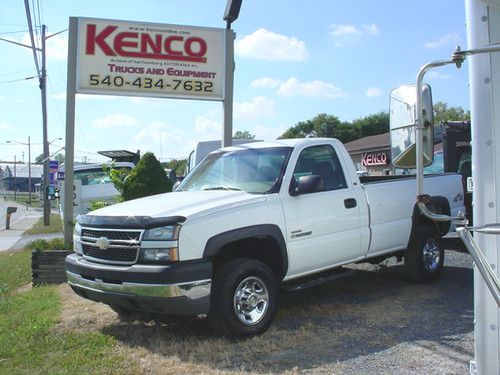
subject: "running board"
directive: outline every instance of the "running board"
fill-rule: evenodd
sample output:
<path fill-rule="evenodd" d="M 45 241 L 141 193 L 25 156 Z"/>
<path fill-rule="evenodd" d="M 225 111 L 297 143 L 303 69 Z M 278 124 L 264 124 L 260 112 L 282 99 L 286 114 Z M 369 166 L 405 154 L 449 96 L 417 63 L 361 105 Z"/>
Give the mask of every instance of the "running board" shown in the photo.
<path fill-rule="evenodd" d="M 328 282 L 346 277 L 354 274 L 353 270 L 341 267 L 331 270 L 325 271 L 318 274 L 314 274 L 302 278 L 296 279 L 283 283 L 281 289 L 288 292 L 299 291 L 309 288 Z"/>

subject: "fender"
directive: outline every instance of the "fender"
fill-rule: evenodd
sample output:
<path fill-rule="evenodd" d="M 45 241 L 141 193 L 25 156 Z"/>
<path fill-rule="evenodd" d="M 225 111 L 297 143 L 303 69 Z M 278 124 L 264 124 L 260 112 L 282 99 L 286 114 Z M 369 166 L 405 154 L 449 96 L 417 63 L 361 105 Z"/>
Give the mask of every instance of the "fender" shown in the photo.
<path fill-rule="evenodd" d="M 424 224 L 425 225 L 431 225 L 436 224 L 439 229 L 441 236 L 445 235 L 449 230 L 451 223 L 449 222 L 443 222 L 435 223 L 430 220 L 423 215 L 417 205 L 415 204 L 412 216 L 412 235 L 409 237 L 411 238 L 413 234 L 413 230 L 416 226 Z M 450 215 L 450 206 L 449 202 L 447 198 L 442 196 L 431 196 L 428 205 L 429 209 L 437 213 Z"/>
<path fill-rule="evenodd" d="M 260 224 L 236 229 L 221 233 L 214 236 L 209 239 L 206 244 L 203 255 L 204 258 L 216 256 L 220 249 L 226 245 L 233 242 L 249 238 L 259 238 L 270 237 L 277 241 L 281 254 L 283 271 L 283 275 L 287 274 L 288 266 L 288 258 L 286 246 L 286 243 L 280 228 L 274 224 Z"/>

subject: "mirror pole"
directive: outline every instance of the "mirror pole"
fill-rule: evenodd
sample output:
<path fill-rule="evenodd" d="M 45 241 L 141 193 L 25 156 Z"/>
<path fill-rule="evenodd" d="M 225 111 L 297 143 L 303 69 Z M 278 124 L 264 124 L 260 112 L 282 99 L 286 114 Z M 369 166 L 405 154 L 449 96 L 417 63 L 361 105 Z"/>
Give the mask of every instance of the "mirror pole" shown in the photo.
<path fill-rule="evenodd" d="M 425 123 L 424 125 L 422 95 L 422 86 L 424 77 L 427 71 L 433 68 L 453 63 L 456 63 L 453 61 L 435 61 L 437 62 L 432 62 L 425 65 L 420 69 L 417 75 L 416 86 L 416 120 L 415 129 L 416 151 L 416 168 L 417 190 L 417 202 L 420 198 L 423 194 L 423 134 Z"/>

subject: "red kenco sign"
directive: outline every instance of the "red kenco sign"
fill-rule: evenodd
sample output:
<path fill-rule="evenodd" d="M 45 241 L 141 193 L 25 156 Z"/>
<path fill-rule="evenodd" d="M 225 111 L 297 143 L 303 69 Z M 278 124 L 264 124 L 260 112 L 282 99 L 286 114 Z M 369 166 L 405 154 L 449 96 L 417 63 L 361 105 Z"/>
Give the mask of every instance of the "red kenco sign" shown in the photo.
<path fill-rule="evenodd" d="M 362 156 L 362 165 L 365 166 L 387 165 L 388 161 L 388 159 L 387 154 L 383 152 L 378 152 L 380 153 L 364 153 Z"/>
<path fill-rule="evenodd" d="M 156 34 L 132 32 L 115 32 L 119 26 L 107 26 L 98 33 L 96 24 L 86 24 L 86 47 L 85 51 L 86 55 L 95 55 L 96 47 L 100 49 L 104 55 L 111 56 L 134 57 L 140 58 L 172 60 L 194 62 L 206 62 L 207 43 L 203 38 L 197 37 L 186 37 L 177 35 L 165 36 L 161 34 Z"/>
<path fill-rule="evenodd" d="M 77 92 L 122 95 L 176 97 L 216 100 L 223 100 L 224 72 L 224 29 L 206 28 L 185 26 L 84 18 L 78 18 Z"/>

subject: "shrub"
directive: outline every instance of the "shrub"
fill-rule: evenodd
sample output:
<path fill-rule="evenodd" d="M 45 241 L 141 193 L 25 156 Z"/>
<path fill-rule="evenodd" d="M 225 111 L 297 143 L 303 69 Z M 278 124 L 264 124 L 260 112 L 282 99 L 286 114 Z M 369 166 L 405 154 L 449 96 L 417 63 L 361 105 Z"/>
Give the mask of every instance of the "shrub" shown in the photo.
<path fill-rule="evenodd" d="M 89 211 L 93 211 L 102 208 L 112 205 L 112 203 L 111 202 L 99 201 L 92 201 L 90 204 L 90 206 Z"/>
<path fill-rule="evenodd" d="M 26 248 L 30 250 L 35 250 L 37 249 L 41 251 L 50 250 L 72 250 L 74 245 L 70 244 L 66 245 L 63 238 L 55 238 L 48 240 L 42 239 L 38 239 L 31 242 L 27 244 Z"/>
<path fill-rule="evenodd" d="M 129 200 L 153 195 L 172 191 L 172 185 L 160 163 L 153 154 L 149 152 L 144 154 L 136 166 L 125 180 L 123 187 L 123 197 L 125 201 Z"/>

